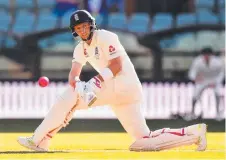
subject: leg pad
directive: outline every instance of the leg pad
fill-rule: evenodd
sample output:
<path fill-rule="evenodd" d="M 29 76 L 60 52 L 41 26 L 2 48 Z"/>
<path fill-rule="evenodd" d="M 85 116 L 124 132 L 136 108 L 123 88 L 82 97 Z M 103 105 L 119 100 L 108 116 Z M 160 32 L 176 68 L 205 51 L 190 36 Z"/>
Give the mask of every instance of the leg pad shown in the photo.
<path fill-rule="evenodd" d="M 198 142 L 198 136 L 193 135 L 189 136 L 188 135 L 180 136 L 168 133 L 165 133 L 153 138 L 143 138 L 134 142 L 130 147 L 129 150 L 132 151 L 158 151 L 175 148 L 175 147 L 179 147 L 183 146 L 190 145 L 194 144 Z"/>

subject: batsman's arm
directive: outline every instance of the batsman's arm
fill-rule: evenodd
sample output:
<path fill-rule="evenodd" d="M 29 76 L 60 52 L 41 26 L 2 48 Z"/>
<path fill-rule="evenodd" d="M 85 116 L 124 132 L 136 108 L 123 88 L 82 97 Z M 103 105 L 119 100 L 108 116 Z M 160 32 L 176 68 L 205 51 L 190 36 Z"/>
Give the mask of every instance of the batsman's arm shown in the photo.
<path fill-rule="evenodd" d="M 98 76 L 96 77 L 100 79 L 101 79 L 102 83 L 103 81 L 107 81 L 111 79 L 117 75 L 122 69 L 122 57 L 124 54 L 125 50 L 121 44 L 118 37 L 115 33 L 109 32 L 105 32 L 105 33 L 106 34 L 100 35 L 99 39 L 101 43 L 102 41 L 102 47 L 101 47 L 105 55 L 107 56 L 108 60 L 108 64 L 105 68 L 100 71 Z"/>
<path fill-rule="evenodd" d="M 80 80 L 79 79 L 79 75 L 80 76 L 83 65 L 82 65 L 79 63 L 75 61 L 72 63 L 71 71 L 70 69 L 68 80 L 70 85 L 74 88 L 76 87 L 76 79 Z"/>
<path fill-rule="evenodd" d="M 108 66 L 102 70 L 99 74 L 91 79 L 86 83 L 90 85 L 88 85 L 94 93 L 98 93 L 101 89 L 102 87 L 101 82 L 103 82 L 107 81 L 111 79 L 119 73 L 122 69 L 122 61 L 120 56 L 114 58 L 110 60 L 109 59 Z"/>
<path fill-rule="evenodd" d="M 101 47 L 104 53 L 108 58 L 108 65 L 100 71 L 98 75 L 94 77 L 87 82 L 91 87 L 95 93 L 99 92 L 102 87 L 101 81 L 102 82 L 106 82 L 109 80 L 113 79 L 122 69 L 122 60 L 121 55 L 123 55 L 124 49 L 121 44 L 119 40 L 117 35 L 113 33 L 109 32 L 105 32 L 105 34 L 101 35 L 100 34 L 99 41 L 102 42 L 102 47 Z"/>
<path fill-rule="evenodd" d="M 122 69 L 122 63 L 120 55 L 119 57 L 114 58 L 110 60 L 109 61 L 108 67 L 104 68 L 102 72 L 101 70 L 101 73 L 97 75 L 97 79 L 98 78 L 103 82 L 108 79 L 112 78 L 118 74 Z"/>

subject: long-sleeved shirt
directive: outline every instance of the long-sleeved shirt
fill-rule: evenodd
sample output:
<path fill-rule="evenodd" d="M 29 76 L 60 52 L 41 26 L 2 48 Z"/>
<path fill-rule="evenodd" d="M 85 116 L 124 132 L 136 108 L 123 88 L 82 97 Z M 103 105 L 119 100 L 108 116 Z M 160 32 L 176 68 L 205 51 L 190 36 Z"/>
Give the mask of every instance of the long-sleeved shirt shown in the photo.
<path fill-rule="evenodd" d="M 212 84 L 221 83 L 224 78 L 224 73 L 225 75 L 224 68 L 224 64 L 223 60 L 219 57 L 211 55 L 209 58 L 209 62 L 208 64 L 202 55 L 197 57 L 196 57 L 193 62 L 189 71 L 188 76 L 190 80 L 196 81 L 197 77 L 201 79 L 201 81 L 197 83 L 209 84 L 214 83 Z"/>

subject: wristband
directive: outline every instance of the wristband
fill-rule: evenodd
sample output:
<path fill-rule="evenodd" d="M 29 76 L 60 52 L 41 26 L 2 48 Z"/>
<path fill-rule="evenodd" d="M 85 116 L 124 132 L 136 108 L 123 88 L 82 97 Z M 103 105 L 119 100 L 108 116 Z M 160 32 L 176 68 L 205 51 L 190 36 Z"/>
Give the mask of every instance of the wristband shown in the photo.
<path fill-rule="evenodd" d="M 103 81 L 107 81 L 113 78 L 114 76 L 112 72 L 109 68 L 104 68 L 100 73 L 101 77 L 105 80 Z"/>

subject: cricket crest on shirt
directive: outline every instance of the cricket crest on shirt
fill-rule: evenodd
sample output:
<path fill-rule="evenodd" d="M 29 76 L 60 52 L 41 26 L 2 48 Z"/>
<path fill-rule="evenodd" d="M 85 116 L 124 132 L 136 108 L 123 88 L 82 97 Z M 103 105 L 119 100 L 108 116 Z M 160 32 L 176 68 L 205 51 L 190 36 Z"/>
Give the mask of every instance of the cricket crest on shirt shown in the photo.
<path fill-rule="evenodd" d="M 95 58 L 98 59 L 100 58 L 100 56 L 99 52 L 98 47 L 95 47 Z"/>
<path fill-rule="evenodd" d="M 86 49 L 84 49 L 84 55 L 85 57 L 89 57 L 89 56 Z"/>
<path fill-rule="evenodd" d="M 76 13 L 74 16 L 75 21 L 78 21 L 79 19 L 78 15 Z"/>

